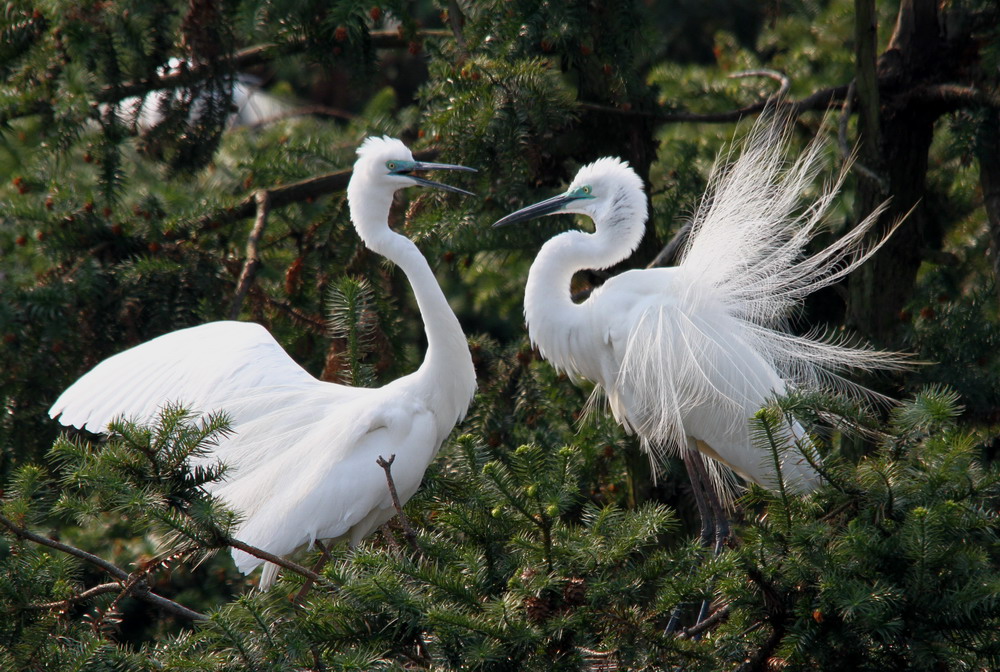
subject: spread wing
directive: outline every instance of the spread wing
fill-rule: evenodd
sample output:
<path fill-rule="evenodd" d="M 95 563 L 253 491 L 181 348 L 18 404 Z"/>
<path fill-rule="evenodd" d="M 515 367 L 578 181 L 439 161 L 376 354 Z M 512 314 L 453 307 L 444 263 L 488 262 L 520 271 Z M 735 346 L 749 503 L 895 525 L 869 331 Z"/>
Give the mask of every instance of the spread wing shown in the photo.
<path fill-rule="evenodd" d="M 290 358 L 263 326 L 253 323 L 220 321 L 171 332 L 118 354 L 102 362 L 67 389 L 50 408 L 49 415 L 65 425 L 83 428 L 96 433 L 104 432 L 112 419 L 123 416 L 145 422 L 151 421 L 166 403 L 178 403 L 191 410 L 203 413 L 225 410 L 233 417 L 232 405 L 237 401 L 255 398 L 266 408 L 269 404 L 265 388 L 323 387 L 328 397 L 352 398 L 358 389 L 318 381 Z"/>

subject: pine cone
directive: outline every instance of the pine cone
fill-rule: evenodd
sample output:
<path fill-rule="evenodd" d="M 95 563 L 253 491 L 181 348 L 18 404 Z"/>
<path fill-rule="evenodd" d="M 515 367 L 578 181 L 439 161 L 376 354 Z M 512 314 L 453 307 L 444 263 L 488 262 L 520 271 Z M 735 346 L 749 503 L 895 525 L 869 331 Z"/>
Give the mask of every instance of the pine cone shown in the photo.
<path fill-rule="evenodd" d="M 563 588 L 563 601 L 566 606 L 579 606 L 585 603 L 586 595 L 586 582 L 584 578 L 574 577 L 570 577 L 566 582 Z"/>
<path fill-rule="evenodd" d="M 546 620 L 551 613 L 552 609 L 547 599 L 537 596 L 528 596 L 523 603 L 527 618 L 532 622 L 537 624 Z"/>

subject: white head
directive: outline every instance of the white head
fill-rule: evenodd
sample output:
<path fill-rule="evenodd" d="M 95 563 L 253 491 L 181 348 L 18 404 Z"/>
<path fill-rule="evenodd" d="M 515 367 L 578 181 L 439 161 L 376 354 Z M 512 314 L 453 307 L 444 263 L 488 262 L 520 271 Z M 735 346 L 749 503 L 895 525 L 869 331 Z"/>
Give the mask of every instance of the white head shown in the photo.
<path fill-rule="evenodd" d="M 352 191 L 361 196 L 358 192 L 359 187 L 389 196 L 399 189 L 418 185 L 434 187 L 468 195 L 474 195 L 465 190 L 431 181 L 413 174 L 417 172 L 431 170 L 454 170 L 474 172 L 474 169 L 458 165 L 423 162 L 414 160 L 412 153 L 399 139 L 384 137 L 367 137 L 357 150 L 358 158 L 355 163 L 349 187 L 349 196 Z"/>
<path fill-rule="evenodd" d="M 627 163 L 617 158 L 605 157 L 581 168 L 566 192 L 508 215 L 495 223 L 495 227 L 546 215 L 564 213 L 584 214 L 594 220 L 597 234 L 631 239 L 637 236 L 636 245 L 641 237 L 648 214 L 648 209 L 642 181 Z"/>

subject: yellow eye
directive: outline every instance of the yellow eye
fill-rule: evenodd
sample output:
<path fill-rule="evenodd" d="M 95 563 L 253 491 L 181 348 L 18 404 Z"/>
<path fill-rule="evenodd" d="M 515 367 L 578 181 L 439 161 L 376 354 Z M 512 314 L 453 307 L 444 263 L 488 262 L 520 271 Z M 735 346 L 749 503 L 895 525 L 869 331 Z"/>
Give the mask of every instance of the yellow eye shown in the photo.
<path fill-rule="evenodd" d="M 391 171 L 392 171 L 396 170 L 397 166 L 397 165 L 395 161 L 387 161 L 386 164 L 386 168 Z"/>
<path fill-rule="evenodd" d="M 590 195 L 592 190 L 590 186 L 585 186 L 581 188 L 584 194 Z"/>

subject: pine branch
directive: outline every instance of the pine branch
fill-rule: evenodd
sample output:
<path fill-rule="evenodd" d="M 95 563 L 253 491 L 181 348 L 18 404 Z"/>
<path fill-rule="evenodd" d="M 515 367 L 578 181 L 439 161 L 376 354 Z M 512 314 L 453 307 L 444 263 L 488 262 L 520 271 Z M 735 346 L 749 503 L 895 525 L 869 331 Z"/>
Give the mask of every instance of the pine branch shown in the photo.
<path fill-rule="evenodd" d="M 104 594 L 121 591 L 122 584 L 117 582 L 108 582 L 110 583 L 101 584 L 62 600 L 44 603 L 26 605 L 26 609 L 38 610 L 57 609 L 66 609 L 72 604 L 79 602 Z"/>
<path fill-rule="evenodd" d="M 143 95 L 153 91 L 178 88 L 210 78 L 217 70 L 217 65 L 209 63 L 191 66 L 186 65 L 168 74 L 134 82 L 127 82 L 117 86 L 106 86 L 97 94 L 97 101 L 104 103 L 116 103 L 126 98 Z M 250 47 L 236 52 L 232 57 L 230 63 L 233 70 L 244 70 L 273 61 L 281 57 L 304 51 L 307 46 L 306 39 L 281 45 L 266 44 Z M 401 49 L 408 48 L 411 40 L 405 39 L 395 29 L 370 32 L 371 41 L 373 49 Z M 440 30 L 419 31 L 413 38 L 419 40 L 452 36 L 450 31 Z"/>
<path fill-rule="evenodd" d="M 270 562 L 301 575 L 315 582 L 323 580 L 322 576 L 299 564 L 285 558 L 273 554 L 230 537 L 225 537 L 221 540 L 226 544 L 260 559 Z"/>
<path fill-rule="evenodd" d="M 190 609 L 150 591 L 147 583 L 144 578 L 136 581 L 134 576 L 117 566 L 97 556 L 77 548 L 31 532 L 17 525 L 6 517 L 0 515 L 0 522 L 19 538 L 25 539 L 84 560 L 100 568 L 120 581 L 119 590 L 122 584 L 129 585 L 127 593 L 132 596 L 158 606 L 166 611 L 190 620 L 207 620 L 206 616 Z"/>

